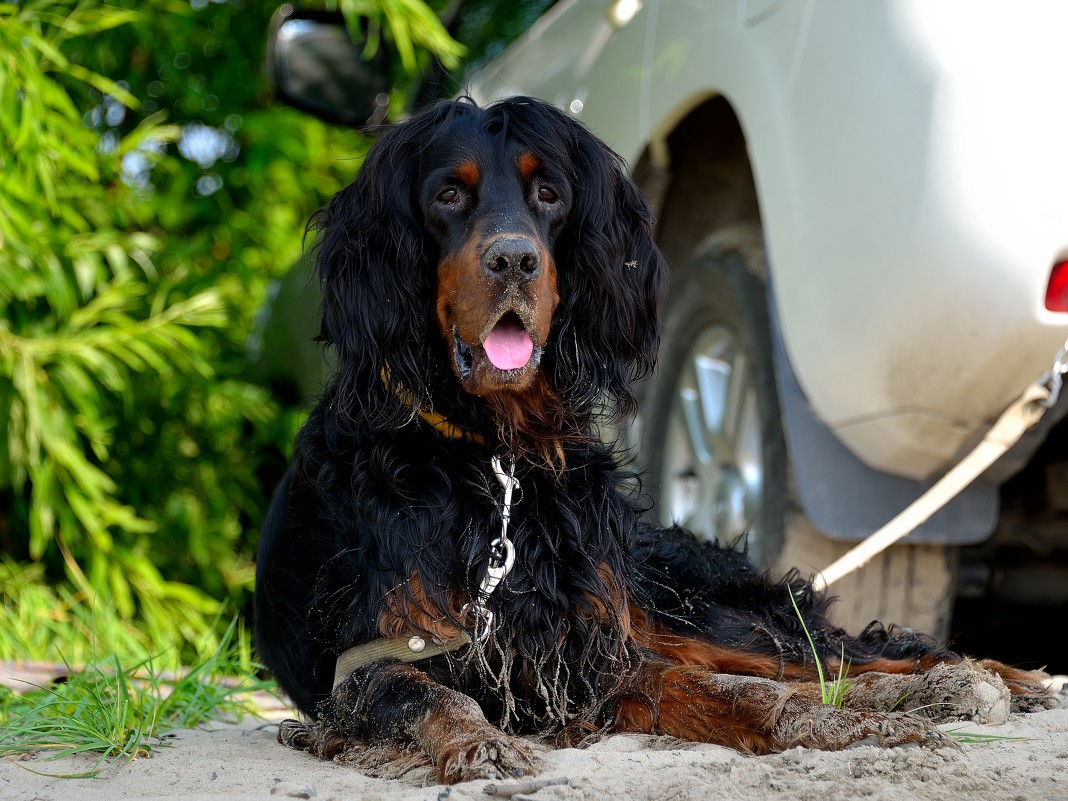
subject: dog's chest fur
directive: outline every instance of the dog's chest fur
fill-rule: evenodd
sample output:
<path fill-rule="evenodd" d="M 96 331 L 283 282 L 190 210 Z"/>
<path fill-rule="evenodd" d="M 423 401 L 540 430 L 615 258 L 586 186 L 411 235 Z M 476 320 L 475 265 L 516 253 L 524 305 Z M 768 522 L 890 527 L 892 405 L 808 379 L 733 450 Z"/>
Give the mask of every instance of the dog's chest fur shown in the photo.
<path fill-rule="evenodd" d="M 328 423 L 314 415 L 301 436 L 322 438 L 316 447 L 301 449 L 304 454 L 327 454 L 327 458 L 298 465 L 299 474 L 319 495 L 293 514 L 318 515 L 323 508 L 341 513 L 308 528 L 312 536 L 308 565 L 319 564 L 308 615 L 313 637 L 322 641 L 355 644 L 383 635 L 407 637 L 411 633 L 447 634 L 455 629 L 463 605 L 475 595 L 490 558 L 490 542 L 501 533 L 502 489 L 492 472 L 488 447 L 444 438 L 416 421 L 386 440 L 380 433 L 361 438 L 327 436 Z M 496 709 L 502 723 L 562 723 L 611 690 L 629 656 L 627 605 L 624 589 L 628 543 L 635 524 L 635 511 L 621 488 L 622 480 L 610 452 L 593 441 L 568 444 L 566 469 L 558 471 L 524 462 L 517 464 L 509 537 L 516 549 L 515 565 L 488 602 L 495 613 L 493 637 L 428 670 L 441 681 L 476 696 L 489 711 Z"/>

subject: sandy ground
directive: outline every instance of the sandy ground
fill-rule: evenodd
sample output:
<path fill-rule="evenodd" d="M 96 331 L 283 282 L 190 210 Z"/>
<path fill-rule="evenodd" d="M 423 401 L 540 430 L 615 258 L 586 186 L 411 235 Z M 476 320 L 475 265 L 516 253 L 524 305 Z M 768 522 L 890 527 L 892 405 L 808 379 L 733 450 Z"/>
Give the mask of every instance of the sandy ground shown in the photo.
<path fill-rule="evenodd" d="M 568 782 L 510 796 L 518 801 L 593 801 L 601 799 L 647 799 L 651 801 L 753 801 L 757 799 L 910 801 L 917 799 L 1064 801 L 1068 798 L 1068 694 L 1062 686 L 1060 709 L 1027 715 L 1012 715 L 1006 725 L 946 724 L 942 728 L 1024 739 L 965 744 L 958 749 L 932 751 L 913 746 L 890 749 L 862 745 L 836 753 L 798 749 L 767 757 L 744 756 L 725 748 L 656 737 L 624 735 L 611 737 L 584 750 L 543 750 L 541 778 L 564 779 Z M 40 774 L 75 773 L 93 762 L 83 757 L 51 761 L 38 758 L 0 763 L 0 800 L 5 801 L 101 801 L 119 799 L 169 799 L 191 801 L 303 798 L 373 801 L 465 801 L 487 798 L 487 781 L 471 782 L 447 788 L 371 778 L 335 763 L 321 762 L 275 742 L 276 723 L 250 719 L 238 724 L 180 732 L 147 758 L 108 766 L 98 779 L 62 779 Z"/>

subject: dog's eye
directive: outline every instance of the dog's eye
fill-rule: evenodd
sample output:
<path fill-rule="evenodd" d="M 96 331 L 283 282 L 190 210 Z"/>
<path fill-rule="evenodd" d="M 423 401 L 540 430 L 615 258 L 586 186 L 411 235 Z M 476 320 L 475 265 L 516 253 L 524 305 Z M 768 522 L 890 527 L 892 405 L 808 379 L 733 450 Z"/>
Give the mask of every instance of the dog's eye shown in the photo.
<path fill-rule="evenodd" d="M 450 205 L 456 202 L 459 198 L 459 191 L 453 188 L 450 188 L 440 193 L 437 198 L 439 202 L 445 205 Z"/>
<path fill-rule="evenodd" d="M 545 203 L 555 203 L 557 199 L 557 195 L 550 187 L 543 186 L 538 189 L 538 196 L 539 200 Z"/>

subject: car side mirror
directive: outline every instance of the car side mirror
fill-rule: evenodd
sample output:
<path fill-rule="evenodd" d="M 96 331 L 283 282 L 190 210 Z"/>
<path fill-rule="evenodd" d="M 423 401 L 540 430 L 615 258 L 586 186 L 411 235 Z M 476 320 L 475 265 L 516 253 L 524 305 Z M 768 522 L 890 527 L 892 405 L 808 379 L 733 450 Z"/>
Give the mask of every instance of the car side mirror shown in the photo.
<path fill-rule="evenodd" d="M 287 3 L 278 9 L 271 23 L 267 52 L 267 71 L 277 96 L 288 104 L 325 120 L 355 126 L 376 125 L 385 121 L 388 109 L 390 83 L 388 55 L 380 43 L 373 55 L 367 57 L 363 42 L 353 40 L 340 13 L 301 9 Z"/>

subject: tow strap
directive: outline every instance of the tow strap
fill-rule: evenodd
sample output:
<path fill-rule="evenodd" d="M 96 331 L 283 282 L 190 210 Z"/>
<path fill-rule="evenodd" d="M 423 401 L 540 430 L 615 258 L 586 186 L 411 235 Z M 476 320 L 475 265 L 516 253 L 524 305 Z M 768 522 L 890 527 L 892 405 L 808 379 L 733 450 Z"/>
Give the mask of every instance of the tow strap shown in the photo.
<path fill-rule="evenodd" d="M 969 485 L 1014 445 L 1057 401 L 1068 366 L 1068 339 L 1055 358 L 1052 369 L 1027 387 L 1023 393 L 1001 416 L 978 445 L 936 483 L 901 513 L 815 576 L 812 583 L 816 589 L 823 589 L 864 565 L 874 557 L 918 527 Z"/>

